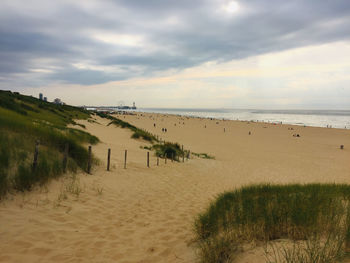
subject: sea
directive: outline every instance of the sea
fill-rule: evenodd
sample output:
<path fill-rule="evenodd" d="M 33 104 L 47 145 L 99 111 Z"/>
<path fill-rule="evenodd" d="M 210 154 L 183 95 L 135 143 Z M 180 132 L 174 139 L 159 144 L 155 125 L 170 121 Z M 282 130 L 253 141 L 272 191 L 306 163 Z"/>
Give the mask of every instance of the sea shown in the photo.
<path fill-rule="evenodd" d="M 251 121 L 288 124 L 305 126 L 324 127 L 333 128 L 350 129 L 350 110 L 270 110 L 248 109 L 201 109 L 179 108 L 176 109 L 172 108 L 139 108 L 135 111 L 139 112 L 154 113 L 169 114 L 187 116 L 195 117 L 210 118 L 230 120 Z"/>

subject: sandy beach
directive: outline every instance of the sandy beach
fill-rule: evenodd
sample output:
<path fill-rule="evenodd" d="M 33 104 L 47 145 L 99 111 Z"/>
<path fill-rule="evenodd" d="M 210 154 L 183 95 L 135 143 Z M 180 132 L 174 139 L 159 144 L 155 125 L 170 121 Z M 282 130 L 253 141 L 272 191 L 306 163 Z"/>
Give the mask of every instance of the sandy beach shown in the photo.
<path fill-rule="evenodd" d="M 195 153 L 207 153 L 216 159 L 202 159 L 194 156 L 182 163 L 161 160 L 159 166 L 156 165 L 156 158 L 151 151 L 150 169 L 146 165 L 147 150 L 141 148 L 150 144 L 144 141 L 132 139 L 130 130 L 107 125 L 109 120 L 95 117 L 97 123 L 78 121 L 86 126 L 86 130 L 100 139 L 101 143 L 92 148 L 95 156 L 101 160 L 90 175 L 83 173 L 68 176 L 29 193 L 10 194 L 5 201 L 0 202 L 0 262 L 176 262 L 197 262 L 196 252 L 193 242 L 192 228 L 195 217 L 208 206 L 217 194 L 245 185 L 255 183 L 308 183 L 312 182 L 329 183 L 350 183 L 350 130 L 308 127 L 274 124 L 192 118 L 170 115 L 139 113 L 135 115 L 118 116 L 123 120 L 152 133 L 167 141 L 176 142 Z M 238 262 L 265 262 L 255 251 L 242 255 Z M 111 171 L 106 171 L 107 148 L 111 149 Z M 127 169 L 123 169 L 124 150 L 128 150 Z M 168 132 L 162 132 L 162 128 L 166 128 Z M 340 145 L 344 145 L 344 149 L 340 150 Z M 298 133 L 300 137 L 292 136 Z"/>

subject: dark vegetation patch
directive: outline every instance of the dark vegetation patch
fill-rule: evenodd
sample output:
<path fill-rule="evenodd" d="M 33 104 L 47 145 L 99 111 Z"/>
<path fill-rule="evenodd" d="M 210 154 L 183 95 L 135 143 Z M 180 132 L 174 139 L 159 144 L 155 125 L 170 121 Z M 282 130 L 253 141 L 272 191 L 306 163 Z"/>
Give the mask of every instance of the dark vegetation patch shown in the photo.
<path fill-rule="evenodd" d="M 163 158 L 173 159 L 177 161 L 179 161 L 183 156 L 188 157 L 189 153 L 190 152 L 186 150 L 182 150 L 182 149 L 178 143 L 174 143 L 166 142 L 163 144 L 156 144 L 149 146 L 143 146 L 140 148 L 145 149 L 151 151 L 155 151 L 155 155 L 158 157 Z"/>
<path fill-rule="evenodd" d="M 188 151 L 182 149 L 178 143 L 164 142 L 166 143 L 161 144 L 157 144 L 152 146 L 152 149 L 156 151 L 155 152 L 156 156 L 163 158 L 167 158 L 172 159 L 179 161 L 179 159 L 183 157 L 183 156 L 187 156 L 188 152 Z"/>

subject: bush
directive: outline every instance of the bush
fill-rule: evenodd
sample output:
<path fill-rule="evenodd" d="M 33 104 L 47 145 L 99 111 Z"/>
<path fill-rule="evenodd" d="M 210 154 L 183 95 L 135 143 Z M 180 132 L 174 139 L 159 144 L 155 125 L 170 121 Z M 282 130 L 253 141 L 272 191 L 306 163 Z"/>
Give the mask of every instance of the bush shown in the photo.
<path fill-rule="evenodd" d="M 178 143 L 173 143 L 167 142 L 163 144 L 158 144 L 153 146 L 152 149 L 154 149 L 156 152 L 156 156 L 161 157 L 173 158 L 176 160 L 177 160 L 185 154 L 186 154 L 185 151 L 183 151 Z"/>

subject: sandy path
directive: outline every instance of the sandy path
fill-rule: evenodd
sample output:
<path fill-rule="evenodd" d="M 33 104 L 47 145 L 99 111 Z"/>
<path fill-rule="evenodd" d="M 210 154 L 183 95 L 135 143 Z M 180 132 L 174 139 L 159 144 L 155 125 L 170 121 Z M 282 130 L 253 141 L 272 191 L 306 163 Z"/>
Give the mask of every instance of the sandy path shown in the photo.
<path fill-rule="evenodd" d="M 109 121 L 98 119 L 101 124 L 84 122 L 88 131 L 98 136 L 103 142 L 93 148 L 94 154 L 102 160 L 101 166 L 94 170 L 92 175 L 79 174 L 75 182 L 67 178 L 53 183 L 46 189 L 39 189 L 33 193 L 12 195 L 4 202 L 0 203 L 0 262 L 195 262 L 195 252 L 191 244 L 193 219 L 219 193 L 248 183 L 259 182 L 350 182 L 349 148 L 350 134 L 348 130 L 295 127 L 293 131 L 287 129 L 293 126 L 221 121 L 180 118 L 175 116 L 149 115 L 142 116 L 125 116 L 125 120 L 150 131 L 168 140 L 180 142 L 193 151 L 204 152 L 215 156 L 215 160 L 196 159 L 183 163 L 163 162 L 157 168 L 155 156 L 151 158 L 151 168 L 146 167 L 146 151 L 140 148 L 148 143 L 130 139 L 130 131 L 106 125 Z M 108 147 L 112 149 L 112 172 L 105 172 L 105 161 Z M 128 166 L 126 170 L 122 168 L 124 149 L 128 149 Z M 73 186 L 83 192 L 78 195 L 66 189 Z M 162 127 L 169 129 L 166 134 L 161 132 Z M 300 133 L 300 138 L 293 137 L 292 133 Z M 340 144 L 346 145 L 344 150 L 339 149 Z M 249 258 L 241 261 L 249 262 Z M 248 131 L 253 132 L 249 137 Z"/>

